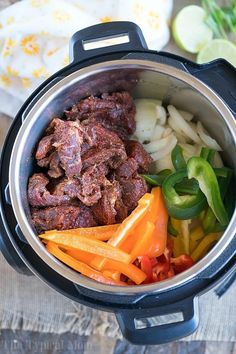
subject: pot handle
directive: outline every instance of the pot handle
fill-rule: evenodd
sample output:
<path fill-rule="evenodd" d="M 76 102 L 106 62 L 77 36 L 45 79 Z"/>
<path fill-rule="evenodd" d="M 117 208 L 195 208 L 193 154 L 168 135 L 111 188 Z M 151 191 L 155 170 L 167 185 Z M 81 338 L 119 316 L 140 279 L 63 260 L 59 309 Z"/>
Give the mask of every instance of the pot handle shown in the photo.
<path fill-rule="evenodd" d="M 190 63 L 192 62 L 185 63 L 185 67 L 189 72 L 191 74 L 202 81 L 215 91 L 225 102 L 231 110 L 236 117 L 236 68 L 231 65 L 230 63 L 223 59 L 218 59 L 209 63 L 200 65 L 192 63 L 192 66 Z"/>
<path fill-rule="evenodd" d="M 126 51 L 142 51 L 147 50 L 147 45 L 141 30 L 139 26 L 134 23 L 126 21 L 113 22 L 103 23 L 88 27 L 77 32 L 73 35 L 70 41 L 70 56 L 71 62 L 76 63 L 99 56 L 100 55 L 109 54 L 113 52 Z M 116 39 L 117 44 L 110 44 L 109 41 Z M 95 47 L 96 43 L 101 45 L 103 40 L 103 46 Z"/>
<path fill-rule="evenodd" d="M 121 330 L 124 337 L 133 344 L 146 345 L 154 345 L 166 343 L 171 341 L 175 341 L 179 339 L 187 336 L 194 332 L 197 328 L 199 323 L 198 304 L 198 297 L 188 298 L 178 302 L 168 305 L 160 306 L 153 309 L 129 310 L 123 310 L 115 314 Z M 141 323 L 142 328 L 141 329 L 138 323 Z M 177 316 L 182 318 L 180 321 Z M 156 317 L 155 319 L 151 320 L 152 317 Z"/>

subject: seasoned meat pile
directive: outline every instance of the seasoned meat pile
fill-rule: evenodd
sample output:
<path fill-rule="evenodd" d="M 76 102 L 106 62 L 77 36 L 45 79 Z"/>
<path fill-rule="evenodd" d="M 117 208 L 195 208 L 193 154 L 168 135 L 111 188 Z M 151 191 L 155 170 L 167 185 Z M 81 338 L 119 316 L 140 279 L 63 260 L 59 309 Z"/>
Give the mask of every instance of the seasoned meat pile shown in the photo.
<path fill-rule="evenodd" d="M 35 156 L 40 172 L 30 177 L 28 187 L 28 199 L 30 204 L 33 223 L 38 232 L 51 229 L 66 229 L 78 227 L 87 227 L 117 223 L 123 221 L 127 216 L 137 205 L 138 201 L 147 190 L 146 181 L 138 174 L 147 171 L 152 160 L 138 141 L 128 140 L 129 135 L 133 134 L 135 130 L 135 106 L 131 96 L 126 92 L 118 92 L 110 94 L 104 94 L 100 97 L 89 97 L 81 101 L 65 112 L 66 119 L 54 118 L 46 130 L 45 135 L 38 144 Z"/>

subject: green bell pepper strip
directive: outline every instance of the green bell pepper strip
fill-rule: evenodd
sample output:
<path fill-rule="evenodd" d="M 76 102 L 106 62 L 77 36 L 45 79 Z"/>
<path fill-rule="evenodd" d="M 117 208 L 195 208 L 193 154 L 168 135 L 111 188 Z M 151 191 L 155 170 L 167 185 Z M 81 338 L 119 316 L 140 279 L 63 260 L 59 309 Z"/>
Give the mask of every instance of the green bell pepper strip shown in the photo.
<path fill-rule="evenodd" d="M 232 175 L 232 170 L 226 167 L 221 167 L 223 168 L 214 168 L 214 171 L 217 177 L 218 182 L 222 199 L 223 201 L 225 198 L 226 192 L 227 192 Z M 202 225 L 205 233 L 207 234 L 213 232 L 217 232 L 222 231 L 226 228 L 225 227 L 218 223 L 214 213 L 213 212 L 209 206 L 202 221 Z M 231 192 L 230 195 L 232 194 Z M 229 214 L 228 215 L 230 218 Z"/>
<path fill-rule="evenodd" d="M 174 218 L 183 220 L 192 218 L 198 215 L 205 208 L 207 204 L 206 199 L 199 187 L 199 189 L 196 195 L 178 195 L 175 189 L 175 185 L 180 182 L 187 177 L 187 170 L 179 170 L 166 178 L 163 183 L 162 188 L 163 193 L 167 208 L 170 216 L 174 217 Z"/>
<path fill-rule="evenodd" d="M 207 201 L 209 205 L 216 217 L 219 222 L 223 225 L 227 225 L 229 221 L 227 213 L 222 200 L 219 186 L 216 175 L 213 169 L 209 163 L 204 158 L 200 157 L 191 157 L 187 163 L 187 168 L 188 178 L 193 178 L 197 179 L 200 188 L 206 197 Z"/>
<path fill-rule="evenodd" d="M 199 186 L 198 183 L 195 179 L 191 179 L 185 178 L 183 180 L 175 185 L 175 189 L 177 193 L 195 195 L 197 194 L 199 190 Z"/>
<path fill-rule="evenodd" d="M 233 171 L 232 170 L 232 169 L 226 167 L 223 167 L 219 168 L 214 168 L 214 171 L 217 177 L 222 177 L 231 179 Z"/>
<path fill-rule="evenodd" d="M 171 155 L 172 163 L 175 169 L 175 170 L 186 169 L 186 162 L 183 156 L 183 150 L 181 146 L 177 144 L 173 150 L 172 149 Z"/>
<path fill-rule="evenodd" d="M 203 219 L 202 222 L 202 226 L 205 234 L 207 234 L 213 231 L 214 228 L 216 223 L 216 219 L 215 215 L 211 209 L 212 208 L 208 207 L 205 214 Z"/>
<path fill-rule="evenodd" d="M 206 160 L 212 165 L 214 160 L 215 153 L 216 151 L 212 149 L 206 147 L 202 147 L 200 154 L 200 157 L 204 158 Z"/>
<path fill-rule="evenodd" d="M 152 186 L 162 186 L 163 182 L 168 175 L 172 174 L 172 171 L 168 169 L 167 169 L 160 171 L 158 174 L 154 175 L 146 175 L 148 174 L 142 175 L 146 182 Z"/>
<path fill-rule="evenodd" d="M 198 182 L 195 180 L 194 179 L 190 180 L 186 177 L 180 182 L 176 184 L 175 188 L 177 192 L 181 194 L 185 194 L 196 195 L 199 189 Z M 160 175 L 160 173 L 157 175 L 143 175 L 143 177 L 149 185 L 154 186 L 162 186 L 163 183 L 165 179 L 168 175 L 172 174 L 173 173 L 169 170 L 171 172 L 166 175 Z"/>

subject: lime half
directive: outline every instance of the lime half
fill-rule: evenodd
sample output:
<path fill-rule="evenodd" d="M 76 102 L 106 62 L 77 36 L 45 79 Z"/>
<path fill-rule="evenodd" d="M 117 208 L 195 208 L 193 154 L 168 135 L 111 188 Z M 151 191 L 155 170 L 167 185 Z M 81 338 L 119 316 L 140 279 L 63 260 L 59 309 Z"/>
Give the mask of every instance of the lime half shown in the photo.
<path fill-rule="evenodd" d="M 231 42 L 227 40 L 221 39 L 214 39 L 206 44 L 199 53 L 197 57 L 197 62 L 199 63 L 203 63 L 211 61 L 218 58 L 222 58 L 227 60 L 229 62 L 236 67 L 236 45 L 235 45 Z"/>
<path fill-rule="evenodd" d="M 172 29 L 173 36 L 177 44 L 180 48 L 192 53 L 198 53 L 206 44 L 206 43 L 212 39 L 213 33 L 212 31 L 205 23 L 206 14 L 203 8 L 193 5 L 189 5 L 191 6 L 184 7 L 177 15 L 173 22 Z"/>

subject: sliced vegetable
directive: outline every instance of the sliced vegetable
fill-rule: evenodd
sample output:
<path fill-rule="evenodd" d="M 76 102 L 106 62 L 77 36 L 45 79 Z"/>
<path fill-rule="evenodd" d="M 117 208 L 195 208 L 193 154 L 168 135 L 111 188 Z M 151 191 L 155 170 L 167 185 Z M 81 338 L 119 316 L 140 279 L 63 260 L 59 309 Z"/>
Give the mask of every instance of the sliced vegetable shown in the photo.
<path fill-rule="evenodd" d="M 206 160 L 212 165 L 213 165 L 214 158 L 215 154 L 215 150 L 211 149 L 207 147 L 202 147 L 200 154 L 200 157 L 204 158 Z"/>
<path fill-rule="evenodd" d="M 150 258 L 147 256 L 143 256 L 139 257 L 141 268 L 141 269 L 146 275 L 145 283 L 151 283 L 153 279 L 153 277 L 152 264 Z"/>
<path fill-rule="evenodd" d="M 184 120 L 184 119 L 177 110 L 174 106 L 170 105 L 167 108 L 170 115 L 182 131 L 190 138 L 196 143 L 200 145 L 201 141 L 199 137 L 195 131 L 192 128 L 188 122 Z"/>
<path fill-rule="evenodd" d="M 211 247 L 216 241 L 218 241 L 222 234 L 220 233 L 211 233 L 207 235 L 206 235 L 198 245 L 196 249 L 192 252 L 191 256 L 194 261 L 196 262 L 200 260 L 200 259 L 204 257 Z"/>
<path fill-rule="evenodd" d="M 172 149 L 171 156 L 173 165 L 176 170 L 178 170 L 186 168 L 186 162 L 183 156 L 183 150 L 181 146 L 177 144 L 173 150 Z"/>
<path fill-rule="evenodd" d="M 166 148 L 170 142 L 171 139 L 170 134 L 169 135 L 158 140 L 154 140 L 147 144 L 144 144 L 143 146 L 147 152 L 151 154 L 151 153 L 155 153 L 162 150 L 166 149 Z"/>
<path fill-rule="evenodd" d="M 158 174 L 154 175 L 142 175 L 144 179 L 145 179 L 147 183 L 153 186 L 161 186 L 163 182 L 168 175 L 172 174 L 172 171 L 169 169 L 165 169 L 161 171 Z"/>
<path fill-rule="evenodd" d="M 45 234 L 49 235 L 51 234 L 55 234 L 55 232 L 60 233 L 74 234 L 78 236 L 88 237 L 90 238 L 104 241 L 109 240 L 114 233 L 116 231 L 120 224 L 115 224 L 111 225 L 100 226 L 84 228 L 79 228 L 64 230 L 59 231 L 55 230 L 45 231 Z"/>
<path fill-rule="evenodd" d="M 133 211 L 120 225 L 113 236 L 108 242 L 109 245 L 116 246 L 116 247 L 120 245 L 132 232 L 142 219 L 148 211 L 149 208 L 154 199 L 153 195 L 149 193 L 147 193 L 139 200 L 138 205 Z"/>
<path fill-rule="evenodd" d="M 184 247 L 184 253 L 189 254 L 189 233 L 190 235 L 189 229 L 189 225 L 191 222 L 191 220 L 182 220 L 181 223 L 182 238 Z"/>
<path fill-rule="evenodd" d="M 204 159 L 200 157 L 193 157 L 188 160 L 187 165 L 188 177 L 197 179 L 200 188 L 206 197 L 209 205 L 219 222 L 223 225 L 227 225 L 229 221 L 227 213 L 223 204 L 217 179 L 213 169 L 209 163 Z"/>
<path fill-rule="evenodd" d="M 188 269 L 193 266 L 194 262 L 194 261 L 191 256 L 187 255 L 188 254 L 184 254 L 176 258 L 171 258 L 171 263 L 173 266 L 175 274 L 178 274 Z"/>
<path fill-rule="evenodd" d="M 124 286 L 128 285 L 124 282 L 120 281 L 115 281 L 111 279 L 105 277 L 102 273 L 95 270 L 86 264 L 75 259 L 64 252 L 60 249 L 60 247 L 52 242 L 48 242 L 46 246 L 47 250 L 58 259 L 73 269 L 90 278 L 99 282 L 101 282 L 110 285 Z"/>
<path fill-rule="evenodd" d="M 132 264 L 128 264 L 128 265 L 124 263 L 115 261 L 113 260 L 106 260 L 106 261 L 102 269 L 110 270 L 114 270 L 114 269 L 125 275 L 137 284 L 141 284 L 146 278 L 147 277 L 145 273 L 140 269 L 134 265 Z"/>
<path fill-rule="evenodd" d="M 190 239 L 194 241 L 198 241 L 204 237 L 204 232 L 201 226 L 197 226 L 197 227 L 193 229 L 190 233 Z"/>
<path fill-rule="evenodd" d="M 164 124 L 165 126 L 166 120 L 166 111 L 164 107 L 160 105 L 157 105 L 156 108 L 156 113 L 158 121 L 159 124 L 163 126 Z"/>
<path fill-rule="evenodd" d="M 191 113 L 186 111 L 180 110 L 178 110 L 181 115 L 185 120 L 189 122 L 190 121 L 193 119 L 194 116 L 195 115 Z"/>
<path fill-rule="evenodd" d="M 177 257 L 184 253 L 184 246 L 182 238 L 182 231 L 181 224 L 181 220 L 178 220 L 172 217 L 171 218 L 171 223 L 175 229 L 178 233 L 178 235 L 174 237 L 171 238 L 171 239 L 173 243 L 173 256 L 176 257 Z"/>
<path fill-rule="evenodd" d="M 136 231 L 138 235 L 138 240 L 134 246 L 133 247 L 130 253 L 131 255 L 131 262 L 135 260 L 138 256 L 140 256 L 148 254 L 148 251 L 153 241 L 153 235 L 155 228 L 155 226 L 153 222 L 148 221 L 139 226 Z"/>
<path fill-rule="evenodd" d="M 205 234 L 210 234 L 208 233 L 213 232 L 216 222 L 216 218 L 214 213 L 213 212 L 210 207 L 208 207 L 204 216 L 203 221 L 202 219 L 202 224 Z"/>
<path fill-rule="evenodd" d="M 117 248 L 114 247 L 110 244 L 103 242 L 99 240 L 96 240 L 81 236 L 70 234 L 60 232 L 60 233 L 56 232 L 53 234 L 43 234 L 38 237 L 54 242 L 62 246 L 64 245 L 73 248 L 78 249 L 101 256 L 109 258 L 120 261 L 125 263 L 129 263 L 131 259 L 130 255 Z"/>
<path fill-rule="evenodd" d="M 162 126 L 157 124 L 156 125 L 154 128 L 153 132 L 152 132 L 150 137 L 150 141 L 155 141 L 161 139 L 162 136 L 165 130 L 166 129 Z"/>
<path fill-rule="evenodd" d="M 160 187 L 156 187 L 152 192 L 154 196 L 154 201 L 155 211 L 154 216 L 155 214 L 157 218 L 155 222 L 155 227 L 153 235 L 153 240 L 147 254 L 150 257 L 157 257 L 163 253 L 166 247 L 167 241 L 167 233 L 168 215 L 161 189 Z"/>
<path fill-rule="evenodd" d="M 89 265 L 95 256 L 94 254 L 84 251 L 77 249 L 67 247 L 65 251 L 68 255 L 80 261 Z M 62 246 L 61 248 L 63 248 Z"/>
<path fill-rule="evenodd" d="M 102 272 L 102 273 L 105 277 L 110 278 L 116 281 L 120 281 L 120 272 L 112 270 L 105 270 L 103 271 Z"/>
<path fill-rule="evenodd" d="M 126 240 L 128 243 L 128 247 L 123 247 L 129 252 L 133 244 L 133 233 L 135 229 L 139 224 L 147 213 L 151 206 L 154 200 L 154 195 L 147 193 L 139 200 L 138 205 L 133 211 L 120 225 L 116 231 L 111 239 L 109 239 L 108 244 L 117 247 L 121 247 Z M 106 258 L 101 259 L 100 257 L 95 257 L 91 264 L 97 269 L 101 269 L 106 263 Z M 131 261 L 131 255 L 130 258 Z"/>
<path fill-rule="evenodd" d="M 222 151 L 222 149 L 216 141 L 216 140 L 210 137 L 208 133 L 204 130 L 202 123 L 199 120 L 197 123 L 197 132 L 199 135 L 201 139 L 206 145 L 208 147 L 211 149 L 218 151 Z"/>
<path fill-rule="evenodd" d="M 153 160 L 153 161 L 157 161 L 157 160 L 161 159 L 170 153 L 175 146 L 177 142 L 177 140 L 174 134 L 169 134 L 165 139 L 165 145 L 156 151 L 150 154 Z"/>
<path fill-rule="evenodd" d="M 196 195 L 199 191 L 199 187 L 198 182 L 194 179 L 183 178 L 183 180 L 175 185 L 175 189 L 177 193 L 183 194 Z"/>
<path fill-rule="evenodd" d="M 169 234 L 173 236 L 178 236 L 179 233 L 178 230 L 175 229 L 171 222 L 171 219 L 169 218 L 167 229 L 168 233 Z"/>
<path fill-rule="evenodd" d="M 200 188 L 196 195 L 184 195 L 182 196 L 178 195 L 175 189 L 175 185 L 180 182 L 187 177 L 187 173 L 185 170 L 181 170 L 169 176 L 165 179 L 162 187 L 165 200 L 170 217 L 171 216 L 177 219 L 181 219 L 183 220 L 192 218 L 198 215 L 206 206 L 206 199 Z"/>

